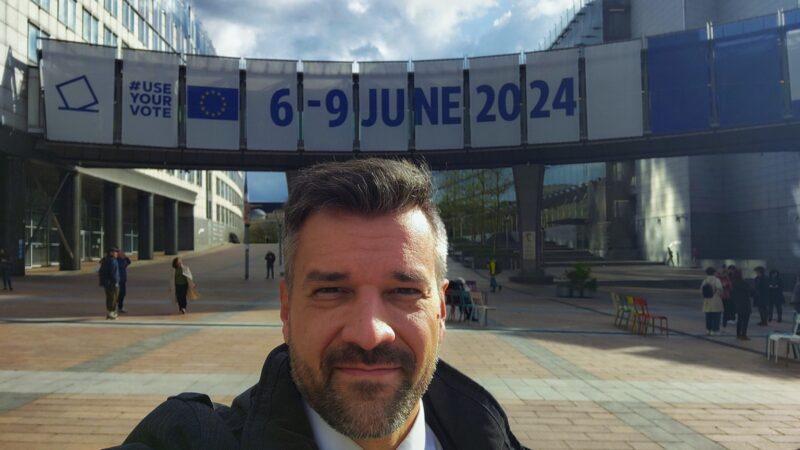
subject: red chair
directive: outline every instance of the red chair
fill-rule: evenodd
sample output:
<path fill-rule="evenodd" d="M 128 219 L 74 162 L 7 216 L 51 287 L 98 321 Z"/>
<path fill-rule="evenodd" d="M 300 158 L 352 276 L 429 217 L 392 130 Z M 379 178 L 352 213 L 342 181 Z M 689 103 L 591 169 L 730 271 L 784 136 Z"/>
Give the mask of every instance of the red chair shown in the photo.
<path fill-rule="evenodd" d="M 634 299 L 634 305 L 636 312 L 636 318 L 638 322 L 637 326 L 639 333 L 646 335 L 649 328 L 655 334 L 656 324 L 658 320 L 660 333 L 669 335 L 668 317 L 664 316 L 651 314 L 649 311 L 647 302 L 644 298 L 636 297 Z"/>

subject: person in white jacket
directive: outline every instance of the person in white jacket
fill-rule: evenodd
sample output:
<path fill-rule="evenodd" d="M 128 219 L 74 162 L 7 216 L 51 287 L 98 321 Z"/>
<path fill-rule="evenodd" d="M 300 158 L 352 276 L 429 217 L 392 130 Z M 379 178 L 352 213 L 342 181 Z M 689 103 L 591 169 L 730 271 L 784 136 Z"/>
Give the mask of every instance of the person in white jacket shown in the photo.
<path fill-rule="evenodd" d="M 185 314 L 187 307 L 187 296 L 195 297 L 194 289 L 195 287 L 191 271 L 188 266 L 184 265 L 180 257 L 175 257 L 172 262 L 172 273 L 169 285 L 174 299 L 177 303 L 181 314 Z"/>
<path fill-rule="evenodd" d="M 721 282 L 715 275 L 715 269 L 709 266 L 706 270 L 707 276 L 701 284 L 701 292 L 703 296 L 703 311 L 705 314 L 707 335 L 714 335 L 718 334 L 720 329 L 721 317 L 724 307 L 721 297 L 723 289 Z"/>

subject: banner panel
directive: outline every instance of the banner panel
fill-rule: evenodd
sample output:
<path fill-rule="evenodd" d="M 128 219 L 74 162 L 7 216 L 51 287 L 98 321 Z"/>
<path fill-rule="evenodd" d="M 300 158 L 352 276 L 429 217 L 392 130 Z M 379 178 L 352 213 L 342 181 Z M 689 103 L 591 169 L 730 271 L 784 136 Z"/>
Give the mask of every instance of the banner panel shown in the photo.
<path fill-rule="evenodd" d="M 714 44 L 717 107 L 720 127 L 729 128 L 781 122 L 783 118 L 782 70 L 781 65 L 783 49 L 779 45 L 779 35 L 776 29 L 762 31 L 715 39 Z"/>
<path fill-rule="evenodd" d="M 530 53 L 526 54 L 527 106 L 528 143 L 533 144 L 579 141 L 580 137 L 579 80 L 579 49 L 574 49 Z"/>
<path fill-rule="evenodd" d="M 296 150 L 299 137 L 299 115 L 297 111 L 297 61 L 259 60 L 247 60 L 246 124 L 247 128 L 247 148 L 262 150 Z"/>
<path fill-rule="evenodd" d="M 359 98 L 361 143 L 360 147 L 362 151 L 404 151 L 408 150 L 409 132 L 409 106 L 407 102 L 408 74 L 406 62 L 360 62 L 359 67 Z"/>
<path fill-rule="evenodd" d="M 463 59 L 451 59 L 449 60 L 419 61 L 414 63 L 414 85 L 415 149 L 420 150 L 449 149 L 460 149 L 464 147 L 463 136 Z"/>
<path fill-rule="evenodd" d="M 44 40 L 41 68 L 45 99 L 46 125 L 46 135 L 48 140 L 108 144 L 113 144 L 115 54 L 116 48 Z"/>
<path fill-rule="evenodd" d="M 709 66 L 709 51 L 705 29 L 701 29 L 648 38 L 647 60 L 648 86 L 651 131 L 655 134 L 673 134 L 704 130 L 709 128 L 711 112 Z"/>
<path fill-rule="evenodd" d="M 586 66 L 588 139 L 601 139 L 642 136 L 643 130 L 641 67 L 641 41 L 630 41 L 618 43 L 593 46 L 584 48 Z"/>
<path fill-rule="evenodd" d="M 354 111 L 352 97 L 353 86 L 352 79 L 352 62 L 304 62 L 303 89 L 304 108 L 303 115 L 304 132 L 303 137 L 305 150 L 353 151 L 354 131 Z"/>
<path fill-rule="evenodd" d="M 186 144 L 188 148 L 239 150 L 240 146 L 239 101 L 239 59 L 195 56 L 187 56 L 186 92 L 187 128 Z"/>
<path fill-rule="evenodd" d="M 484 147 L 517 146 L 521 144 L 520 112 L 521 108 L 521 99 L 519 83 L 519 54 L 514 54 L 470 59 L 470 126 L 471 147 L 475 148 Z"/>
<path fill-rule="evenodd" d="M 174 54 L 123 49 L 122 90 L 122 143 L 132 145 L 167 147 L 178 147 L 178 100 L 179 56 Z"/>
<path fill-rule="evenodd" d="M 788 64 L 789 68 L 792 111 L 793 117 L 800 120 L 800 29 L 787 32 Z"/>

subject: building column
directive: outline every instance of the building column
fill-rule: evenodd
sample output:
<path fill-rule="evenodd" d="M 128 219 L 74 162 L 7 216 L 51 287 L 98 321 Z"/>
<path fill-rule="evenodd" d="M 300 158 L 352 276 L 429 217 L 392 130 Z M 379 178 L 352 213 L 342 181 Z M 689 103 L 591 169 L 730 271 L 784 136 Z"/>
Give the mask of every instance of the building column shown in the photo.
<path fill-rule="evenodd" d="M 544 272 L 543 249 L 543 232 L 541 224 L 542 196 L 545 167 L 542 165 L 531 164 L 512 167 L 515 186 L 518 216 L 518 227 L 522 249 L 522 259 L 521 270 L 518 275 L 511 277 L 512 281 L 526 283 L 545 283 L 551 281 L 552 277 L 546 276 Z"/>
<path fill-rule="evenodd" d="M 81 242 L 80 238 L 81 220 L 81 201 L 82 195 L 81 176 L 77 171 L 66 172 L 63 176 L 68 177 L 65 183 L 57 203 L 60 219 L 59 221 L 62 233 L 62 239 L 59 251 L 59 270 L 81 270 Z"/>
<path fill-rule="evenodd" d="M 154 194 L 147 192 L 138 192 L 138 231 L 139 235 L 138 246 L 138 260 L 145 260 L 153 259 L 154 245 L 154 221 L 153 217 L 154 205 Z"/>
<path fill-rule="evenodd" d="M 7 255 L 11 256 L 12 264 L 12 275 L 24 275 L 25 265 L 25 245 L 26 241 L 25 226 L 25 197 L 24 193 L 26 189 L 24 160 L 10 157 L 0 157 L 0 247 L 4 248 Z"/>
<path fill-rule="evenodd" d="M 105 254 L 109 248 L 114 247 L 122 248 L 123 243 L 122 204 L 122 186 L 118 184 L 109 182 L 104 182 L 104 246 L 103 253 Z"/>
<path fill-rule="evenodd" d="M 178 204 L 176 199 L 165 198 L 164 203 L 164 247 L 165 255 L 178 255 Z"/>

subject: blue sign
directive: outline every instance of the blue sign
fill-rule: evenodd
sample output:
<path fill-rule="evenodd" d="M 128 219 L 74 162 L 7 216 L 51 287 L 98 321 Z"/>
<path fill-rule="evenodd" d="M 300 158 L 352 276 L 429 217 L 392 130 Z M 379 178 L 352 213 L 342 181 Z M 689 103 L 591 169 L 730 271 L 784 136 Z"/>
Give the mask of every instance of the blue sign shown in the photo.
<path fill-rule="evenodd" d="M 201 86 L 187 86 L 187 108 L 188 118 L 193 119 L 226 120 L 234 121 L 238 120 L 239 104 L 239 93 L 238 89 Z"/>
<path fill-rule="evenodd" d="M 129 83 L 130 100 L 131 100 L 129 107 L 132 115 L 136 116 L 162 118 L 172 118 L 172 84 L 168 82 L 141 81 L 135 80 Z"/>
<path fill-rule="evenodd" d="M 62 104 L 58 109 L 62 110 L 97 113 L 100 110 L 96 108 L 99 102 L 86 75 L 82 75 L 56 85 L 56 89 L 61 99 Z"/>

